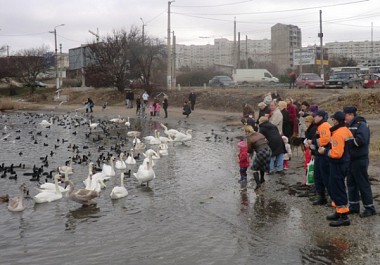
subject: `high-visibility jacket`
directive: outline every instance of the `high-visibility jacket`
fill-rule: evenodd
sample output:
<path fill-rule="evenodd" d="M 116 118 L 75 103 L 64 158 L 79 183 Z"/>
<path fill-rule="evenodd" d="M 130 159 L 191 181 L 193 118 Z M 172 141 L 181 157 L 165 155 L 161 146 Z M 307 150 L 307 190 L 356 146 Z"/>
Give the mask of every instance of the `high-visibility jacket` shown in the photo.
<path fill-rule="evenodd" d="M 320 147 L 325 147 L 329 144 L 331 136 L 331 134 L 330 130 L 331 126 L 328 122 L 324 121 L 323 121 L 319 124 L 317 124 L 316 136 L 315 139 L 312 140 L 312 144 L 313 144 L 315 148 L 314 150 L 316 150 Z M 319 156 L 318 150 L 317 152 L 315 152 L 315 155 Z"/>
<path fill-rule="evenodd" d="M 347 162 L 350 160 L 349 145 L 349 141 L 352 141 L 353 137 L 353 136 L 350 130 L 342 124 L 342 125 L 335 126 L 331 128 L 332 133 L 330 143 L 325 152 L 329 158 L 330 158 L 337 162 Z"/>

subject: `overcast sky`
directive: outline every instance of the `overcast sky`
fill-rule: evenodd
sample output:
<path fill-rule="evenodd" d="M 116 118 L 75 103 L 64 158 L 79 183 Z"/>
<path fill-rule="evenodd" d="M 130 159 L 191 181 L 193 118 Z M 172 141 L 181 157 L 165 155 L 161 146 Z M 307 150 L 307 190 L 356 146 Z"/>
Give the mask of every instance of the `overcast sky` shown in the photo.
<path fill-rule="evenodd" d="M 304 45 L 319 43 L 317 36 L 319 29 L 319 10 L 322 10 L 324 42 L 343 41 L 371 41 L 371 22 L 373 22 L 373 40 L 380 41 L 380 0 L 284 0 L 177 0 L 171 4 L 172 17 L 171 29 L 175 31 L 178 44 L 213 44 L 213 39 L 222 37 L 233 40 L 233 21 L 236 16 L 237 30 L 243 38 L 247 35 L 249 39 L 270 39 L 270 27 L 277 23 L 292 24 L 301 27 Z M 166 42 L 167 28 L 167 13 L 168 1 L 160 0 L 12 0 L 0 0 L 0 46 L 9 45 L 11 53 L 24 49 L 47 45 L 52 52 L 54 48 L 54 35 L 50 33 L 56 25 L 65 24 L 65 26 L 57 27 L 58 43 L 62 43 L 64 52 L 71 48 L 93 41 L 95 37 L 90 34 L 88 30 L 94 31 L 98 28 L 101 35 L 109 34 L 114 29 L 128 29 L 134 25 L 141 28 L 142 24 L 141 17 L 146 25 L 145 30 L 146 34 L 160 38 Z"/>

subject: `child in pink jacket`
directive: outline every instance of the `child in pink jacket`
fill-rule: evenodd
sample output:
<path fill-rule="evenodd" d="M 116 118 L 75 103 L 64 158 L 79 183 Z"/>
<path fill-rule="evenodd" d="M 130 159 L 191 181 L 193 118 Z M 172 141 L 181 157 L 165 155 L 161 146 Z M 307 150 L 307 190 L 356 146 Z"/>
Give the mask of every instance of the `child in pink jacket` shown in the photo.
<path fill-rule="evenodd" d="M 160 111 L 161 107 L 159 102 L 157 102 L 155 108 L 155 110 L 154 115 L 158 117 L 159 119 L 160 115 Z"/>

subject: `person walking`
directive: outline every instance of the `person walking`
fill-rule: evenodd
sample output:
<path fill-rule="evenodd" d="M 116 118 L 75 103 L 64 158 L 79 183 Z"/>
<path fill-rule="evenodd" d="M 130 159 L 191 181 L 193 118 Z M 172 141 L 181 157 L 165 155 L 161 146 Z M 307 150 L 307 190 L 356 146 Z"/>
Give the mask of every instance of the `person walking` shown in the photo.
<path fill-rule="evenodd" d="M 311 140 L 307 140 L 311 150 L 315 150 L 314 167 L 314 177 L 315 187 L 318 198 L 313 203 L 313 205 L 324 205 L 327 203 L 326 192 L 326 188 L 329 194 L 329 177 L 330 175 L 329 162 L 327 157 L 318 153 L 318 148 L 322 147 L 326 148 L 330 142 L 331 134 L 330 130 L 331 126 L 327 121 L 328 115 L 325 111 L 320 110 L 315 113 L 314 120 L 315 125 L 316 124 L 317 128 L 315 137 Z"/>
<path fill-rule="evenodd" d="M 319 146 L 318 153 L 328 158 L 330 170 L 329 189 L 332 202 L 335 207 L 334 213 L 327 216 L 326 219 L 330 221 L 329 225 L 333 227 L 345 226 L 350 225 L 350 221 L 348 217 L 349 210 L 348 201 L 346 190 L 345 179 L 348 172 L 350 160 L 349 145 L 349 141 L 352 140 L 352 134 L 345 124 L 345 114 L 341 111 L 336 111 L 331 118 L 334 125 L 330 128 L 331 134 L 331 139 L 330 144 L 325 147 Z"/>
<path fill-rule="evenodd" d="M 193 92 L 192 91 L 189 95 L 188 99 L 190 102 L 191 106 L 191 110 L 194 111 L 194 107 L 196 102 L 196 94 Z"/>
<path fill-rule="evenodd" d="M 285 175 L 283 168 L 283 156 L 286 152 L 285 145 L 279 132 L 276 126 L 270 123 L 266 117 L 261 117 L 259 121 L 259 132 L 264 135 L 268 142 L 268 144 L 271 149 L 271 157 L 269 167 L 269 174 L 277 173 L 281 175 Z"/>
<path fill-rule="evenodd" d="M 295 84 L 297 76 L 296 72 L 293 69 L 289 74 L 289 89 L 294 88 L 295 88 Z"/>
<path fill-rule="evenodd" d="M 90 112 L 93 112 L 94 103 L 92 99 L 90 98 L 88 98 L 86 102 L 83 104 L 85 104 L 86 112 L 87 114 L 90 109 Z"/>
<path fill-rule="evenodd" d="M 168 118 L 168 111 L 167 113 L 168 105 L 168 98 L 165 94 L 163 101 L 162 106 L 164 110 L 165 113 L 165 117 L 163 118 Z"/>
<path fill-rule="evenodd" d="M 141 106 L 141 100 L 140 96 L 137 96 L 136 101 L 136 115 L 139 115 L 140 114 Z"/>
<path fill-rule="evenodd" d="M 252 162 L 251 170 L 253 170 L 253 174 L 256 185 L 256 189 L 260 188 L 265 181 L 265 172 L 269 171 L 269 167 L 270 161 L 272 154 L 272 152 L 267 140 L 264 135 L 260 133 L 255 131 L 252 126 L 248 125 L 244 127 L 245 134 L 247 135 L 247 151 L 252 158 L 254 151 L 256 154 Z"/>
<path fill-rule="evenodd" d="M 364 206 L 364 210 L 360 215 L 360 217 L 368 217 L 376 214 L 376 211 L 373 202 L 372 192 L 368 174 L 369 155 L 370 132 L 366 119 L 356 114 L 357 110 L 356 107 L 348 106 L 343 109 L 346 124 L 353 135 L 353 140 L 350 146 L 350 157 L 349 172 L 347 177 L 347 181 L 349 204 L 349 213 L 360 213 L 360 197 Z"/>

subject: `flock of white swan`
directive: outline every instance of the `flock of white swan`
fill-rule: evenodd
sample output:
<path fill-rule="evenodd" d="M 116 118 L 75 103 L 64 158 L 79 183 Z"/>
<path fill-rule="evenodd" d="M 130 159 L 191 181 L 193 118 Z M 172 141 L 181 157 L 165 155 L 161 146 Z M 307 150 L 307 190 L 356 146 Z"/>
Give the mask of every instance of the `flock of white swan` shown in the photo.
<path fill-rule="evenodd" d="M 128 131 L 126 136 L 133 137 L 133 147 L 126 158 L 125 152 L 121 152 L 118 158 L 111 156 L 109 164 L 103 163 L 101 170 L 94 174 L 94 165 L 91 161 L 88 165 L 88 176 L 83 182 L 84 188 L 76 188 L 70 179 L 74 173 L 71 163 L 58 167 L 58 173 L 54 177 L 54 183 L 45 183 L 36 188 L 39 193 L 32 197 L 35 203 L 46 203 L 56 201 L 65 197 L 73 201 L 83 205 L 91 205 L 96 204 L 96 198 L 100 196 L 101 191 L 106 187 L 105 181 L 120 175 L 120 185 L 113 188 L 109 196 L 113 200 L 123 198 L 127 196 L 128 192 L 124 184 L 124 177 L 125 171 L 129 166 L 137 163 L 133 152 L 142 152 L 145 157 L 143 161 L 139 166 L 137 172 L 132 173 L 140 185 L 145 185 L 149 188 L 149 183 L 156 178 L 156 176 L 153 168 L 157 160 L 162 156 L 167 156 L 169 148 L 168 143 L 184 143 L 192 140 L 192 135 L 190 129 L 185 132 L 173 129 L 169 129 L 162 123 L 160 124 L 164 131 L 166 137 L 160 135 L 156 129 L 154 135 L 150 136 L 146 136 L 140 139 L 141 132 L 137 131 Z M 8 210 L 14 212 L 19 212 L 25 209 L 24 199 L 27 189 L 26 185 L 22 184 L 19 188 L 20 194 L 16 197 L 9 199 Z M 129 116 L 127 120 L 120 117 L 112 119 L 109 122 L 124 124 L 130 129 L 130 123 Z M 41 126 L 48 127 L 53 125 L 53 120 L 51 117 L 50 121 L 44 119 L 40 124 Z M 157 151 L 151 149 L 145 150 L 148 143 L 151 146 L 158 146 Z M 90 122 L 89 125 L 92 129 L 96 128 L 99 124 Z M 63 179 L 62 173 L 64 176 L 65 187 L 59 185 L 59 181 Z"/>

